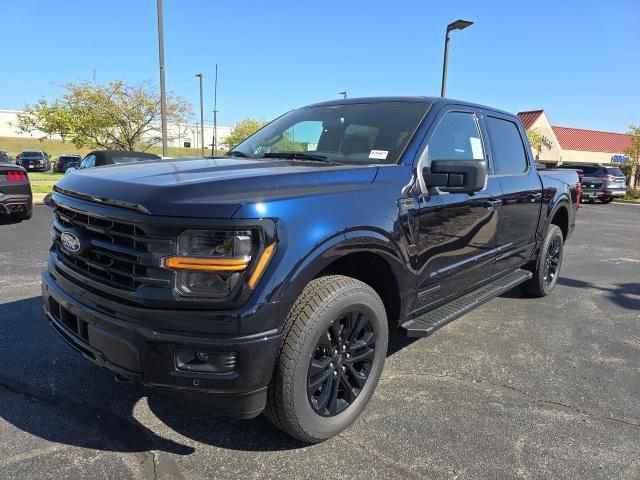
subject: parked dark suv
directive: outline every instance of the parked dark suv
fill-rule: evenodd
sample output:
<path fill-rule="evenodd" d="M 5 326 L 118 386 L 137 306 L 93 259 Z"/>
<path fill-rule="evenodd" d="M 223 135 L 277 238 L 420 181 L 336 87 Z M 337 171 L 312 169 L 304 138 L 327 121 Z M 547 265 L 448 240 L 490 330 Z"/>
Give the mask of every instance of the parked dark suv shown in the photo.
<path fill-rule="evenodd" d="M 570 170 L 537 170 L 523 125 L 515 115 L 488 107 L 441 98 L 385 97 L 331 101 L 289 111 L 239 144 L 222 159 L 197 158 L 139 162 L 85 169 L 64 177 L 54 188 L 53 242 L 42 284 L 45 313 L 56 333 L 88 359 L 115 372 L 116 377 L 164 389 L 182 399 L 204 405 L 217 414 L 251 419 L 264 411 L 272 423 L 305 442 L 318 442 L 339 433 L 353 422 L 371 399 L 385 362 L 390 328 L 400 328 L 410 337 L 425 336 L 486 301 L 518 285 L 537 298 L 550 294 L 559 279 L 564 245 L 575 226 L 577 172 Z M 511 319 L 495 318 L 496 326 Z"/>
<path fill-rule="evenodd" d="M 58 157 L 54 163 L 53 168 L 53 172 L 60 173 L 64 173 L 70 168 L 79 168 L 82 158 L 80 154 L 65 154 Z"/>
<path fill-rule="evenodd" d="M 21 167 L 30 172 L 48 172 L 51 168 L 51 162 L 48 155 L 44 152 L 38 151 L 30 151 L 26 152 L 21 152 L 18 160 L 17 161 Z"/>
<path fill-rule="evenodd" d="M 51 163 L 48 156 L 45 152 L 41 151 L 24 151 L 19 154 L 19 160 L 18 158 L 19 165 L 23 167 L 26 171 L 35 171 L 46 172 L 51 169 Z"/>

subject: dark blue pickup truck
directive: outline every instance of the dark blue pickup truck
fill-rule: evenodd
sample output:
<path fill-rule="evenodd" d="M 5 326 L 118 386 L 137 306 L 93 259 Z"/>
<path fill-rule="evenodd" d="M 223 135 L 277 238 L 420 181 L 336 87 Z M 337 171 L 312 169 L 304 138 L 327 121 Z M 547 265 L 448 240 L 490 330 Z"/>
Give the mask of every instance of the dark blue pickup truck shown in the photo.
<path fill-rule="evenodd" d="M 343 431 L 364 410 L 378 382 L 386 358 L 389 328 L 401 328 L 411 337 L 424 336 L 493 297 L 518 285 L 537 298 L 552 292 L 560 273 L 564 244 L 575 228 L 577 176 L 574 171 L 537 171 L 523 127 L 515 115 L 491 108 L 442 98 L 390 97 L 340 100 L 293 110 L 278 118 L 218 159 L 154 160 L 89 169 L 62 178 L 53 191 L 54 237 L 42 286 L 46 314 L 53 330 L 88 359 L 115 372 L 116 378 L 157 387 L 221 415 L 251 418 L 263 412 L 280 428 L 305 442 L 317 442 Z"/>

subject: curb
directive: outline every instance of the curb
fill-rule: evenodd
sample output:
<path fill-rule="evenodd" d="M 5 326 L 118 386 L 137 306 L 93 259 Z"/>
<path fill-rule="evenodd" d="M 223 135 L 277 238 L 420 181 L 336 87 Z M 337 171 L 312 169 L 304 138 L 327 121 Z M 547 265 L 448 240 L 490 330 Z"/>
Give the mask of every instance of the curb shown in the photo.
<path fill-rule="evenodd" d="M 32 194 L 33 202 L 32 200 L 33 205 L 40 205 L 44 204 L 44 197 L 48 194 L 43 193 L 39 193 L 37 192 Z"/>

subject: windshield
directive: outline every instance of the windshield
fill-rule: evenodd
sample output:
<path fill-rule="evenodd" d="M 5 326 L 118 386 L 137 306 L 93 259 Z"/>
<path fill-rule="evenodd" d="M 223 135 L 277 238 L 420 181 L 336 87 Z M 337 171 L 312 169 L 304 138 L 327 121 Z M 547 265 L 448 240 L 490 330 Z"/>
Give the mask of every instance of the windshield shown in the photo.
<path fill-rule="evenodd" d="M 44 156 L 42 152 L 31 151 L 27 151 L 25 152 L 24 152 L 19 156 L 24 157 L 37 158 L 41 158 Z"/>
<path fill-rule="evenodd" d="M 287 155 L 282 157 L 315 160 L 325 159 L 334 162 L 360 164 L 395 164 L 429 108 L 429 103 L 414 102 L 390 101 L 382 102 L 307 107 L 292 111 L 278 118 L 235 147 L 230 154 L 252 158 L 277 157 L 277 153 L 308 152 L 308 155 Z"/>

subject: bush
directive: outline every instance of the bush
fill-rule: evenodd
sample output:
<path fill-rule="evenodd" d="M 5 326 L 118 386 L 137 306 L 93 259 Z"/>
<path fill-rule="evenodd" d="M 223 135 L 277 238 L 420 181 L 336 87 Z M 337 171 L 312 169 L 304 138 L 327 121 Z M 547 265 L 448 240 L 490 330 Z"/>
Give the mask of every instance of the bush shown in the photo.
<path fill-rule="evenodd" d="M 625 198 L 632 199 L 640 199 L 640 189 L 631 189 L 631 188 L 627 190 L 627 192 Z"/>

